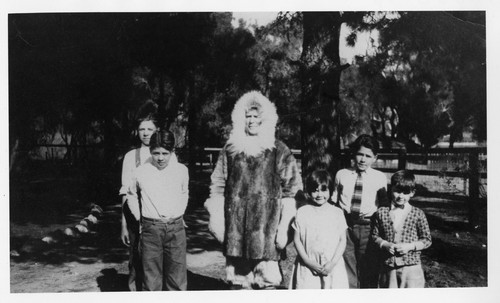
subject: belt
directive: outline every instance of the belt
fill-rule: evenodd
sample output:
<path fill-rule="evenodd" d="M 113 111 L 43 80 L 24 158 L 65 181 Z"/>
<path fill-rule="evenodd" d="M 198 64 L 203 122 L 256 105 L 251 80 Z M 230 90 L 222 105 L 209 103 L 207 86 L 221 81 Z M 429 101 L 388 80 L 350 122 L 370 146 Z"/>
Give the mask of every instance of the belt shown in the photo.
<path fill-rule="evenodd" d="M 359 220 L 365 221 L 363 220 L 370 221 L 372 217 L 372 216 L 360 216 L 356 219 Z"/>
<path fill-rule="evenodd" d="M 150 218 L 144 217 L 142 218 L 143 222 L 155 223 L 158 224 L 172 224 L 177 223 L 182 221 L 182 216 L 178 216 L 180 217 L 170 218 Z"/>
<path fill-rule="evenodd" d="M 344 211 L 344 213 L 347 223 L 349 226 L 356 225 L 369 225 L 371 222 L 372 216 L 358 216 L 357 218 L 353 218 L 353 216 L 351 216 L 351 214 Z"/>
<path fill-rule="evenodd" d="M 362 225 L 368 225 L 372 222 L 371 221 L 372 216 L 365 216 L 361 217 L 356 218 L 358 219 L 353 219 L 353 224 Z"/>

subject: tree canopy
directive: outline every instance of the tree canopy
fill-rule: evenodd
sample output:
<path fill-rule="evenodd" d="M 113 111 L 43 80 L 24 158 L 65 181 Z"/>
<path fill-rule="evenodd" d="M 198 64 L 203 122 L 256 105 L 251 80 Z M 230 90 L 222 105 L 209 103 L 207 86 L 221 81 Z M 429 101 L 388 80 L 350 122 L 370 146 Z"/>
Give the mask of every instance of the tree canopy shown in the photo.
<path fill-rule="evenodd" d="M 465 129 L 471 129 L 478 140 L 486 140 L 486 55 L 485 32 L 485 12 L 400 12 L 398 18 L 394 18 L 381 30 L 380 45 L 376 56 L 367 59 L 360 66 L 363 75 L 369 79 L 380 79 L 376 93 L 371 96 L 372 102 L 396 107 L 400 110 L 401 120 L 401 137 L 406 138 L 412 134 L 417 134 L 424 146 L 429 147 L 437 143 L 438 138 L 446 134 L 451 134 L 450 144 L 459 138 Z"/>
<path fill-rule="evenodd" d="M 187 148 L 192 162 L 200 148 L 222 146 L 230 129 L 230 115 L 234 102 L 248 90 L 260 90 L 276 104 L 280 118 L 277 136 L 293 148 L 302 149 L 304 171 L 320 166 L 335 171 L 339 166 L 340 152 L 357 134 L 378 132 L 372 123 L 388 109 L 393 113 L 391 138 L 407 144 L 410 137 L 417 136 L 425 147 L 432 146 L 442 135 L 451 134 L 451 142 L 459 140 L 463 130 L 471 129 L 478 140 L 486 140 L 486 86 L 485 15 L 479 11 L 462 12 L 313 12 L 281 13 L 275 21 L 265 26 L 247 26 L 242 20 L 236 29 L 231 25 L 232 13 L 9 14 L 9 109 L 11 148 L 28 151 L 38 144 L 54 142 L 54 134 L 60 134 L 71 158 L 71 145 L 102 144 L 105 148 L 106 163 L 116 163 L 133 138 L 134 121 L 143 109 L 158 110 L 162 127 L 175 130 L 181 148 Z M 354 62 L 342 62 L 339 56 L 339 47 L 345 44 L 354 45 L 358 32 L 379 30 L 380 41 L 374 56 L 358 57 Z M 347 25 L 352 31 L 345 42 L 340 39 L 340 29 Z"/>

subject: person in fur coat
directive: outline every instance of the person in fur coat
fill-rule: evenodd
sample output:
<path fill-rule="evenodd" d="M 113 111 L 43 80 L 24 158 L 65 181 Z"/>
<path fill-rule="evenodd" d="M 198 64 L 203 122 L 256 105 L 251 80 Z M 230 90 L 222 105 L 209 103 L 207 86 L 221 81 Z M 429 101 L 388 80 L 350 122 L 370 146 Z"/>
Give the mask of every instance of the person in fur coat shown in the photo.
<path fill-rule="evenodd" d="M 233 289 L 246 288 L 273 288 L 279 285 L 282 279 L 278 263 L 281 252 L 289 242 L 288 235 L 290 224 L 296 212 L 296 202 L 294 198 L 296 192 L 302 188 L 302 181 L 296 161 L 289 148 L 282 142 L 275 138 L 275 131 L 278 118 L 275 105 L 258 91 L 252 91 L 243 95 L 236 103 L 232 113 L 232 129 L 229 139 L 219 155 L 217 163 L 211 178 L 210 196 L 204 204 L 210 215 L 209 228 L 211 232 L 224 246 L 223 252 L 226 258 L 226 279 L 231 284 Z"/>

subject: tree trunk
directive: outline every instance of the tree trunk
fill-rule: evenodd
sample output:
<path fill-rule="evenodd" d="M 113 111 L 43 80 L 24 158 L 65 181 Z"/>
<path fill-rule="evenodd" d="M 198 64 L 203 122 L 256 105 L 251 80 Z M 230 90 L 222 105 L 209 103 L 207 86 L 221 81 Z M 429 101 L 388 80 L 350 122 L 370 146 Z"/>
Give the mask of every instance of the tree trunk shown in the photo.
<path fill-rule="evenodd" d="M 164 76 L 162 72 L 159 72 L 158 83 L 159 91 L 158 102 L 157 100 L 158 108 L 158 124 L 159 128 L 163 129 L 165 127 L 167 118 L 166 115 L 166 106 L 164 82 Z"/>
<path fill-rule="evenodd" d="M 184 101 L 185 102 L 189 95 L 189 88 L 187 84 L 186 84 L 189 80 L 190 75 L 186 74 L 181 75 L 177 75 L 178 79 L 173 81 L 173 94 L 174 92 L 173 98 L 170 99 L 166 108 L 165 117 L 166 115 L 165 129 L 170 129 L 170 127 L 176 120 L 179 114 L 179 110 Z"/>
<path fill-rule="evenodd" d="M 200 147 L 197 143 L 196 140 L 198 132 L 197 121 L 197 114 L 200 110 L 201 100 L 205 100 L 205 96 L 201 96 L 200 91 L 202 90 L 195 88 L 195 79 L 190 79 L 189 86 L 190 95 L 190 99 L 187 106 L 188 110 L 187 128 L 186 132 L 187 136 L 186 140 L 186 144 L 188 148 L 189 160 L 189 164 L 188 162 L 190 172 L 196 173 L 196 163 L 199 158 L 199 153 Z"/>
<path fill-rule="evenodd" d="M 460 132 L 461 132 L 463 128 L 459 125 L 455 124 L 451 129 L 450 133 L 449 142 L 449 148 L 453 148 L 454 147 L 454 143 L 458 141 L 457 140 L 461 139 L 460 136 Z"/>
<path fill-rule="evenodd" d="M 338 112 L 339 99 L 339 87 L 341 71 L 348 66 L 340 66 L 339 47 L 340 31 L 343 18 L 339 12 L 303 12 L 303 48 L 301 59 L 300 77 L 302 85 L 301 107 L 303 114 L 301 121 L 302 159 L 302 167 L 303 175 L 306 175 L 312 171 L 319 168 L 327 169 L 333 176 L 340 167 L 341 162 L 340 155 L 340 116 Z"/>

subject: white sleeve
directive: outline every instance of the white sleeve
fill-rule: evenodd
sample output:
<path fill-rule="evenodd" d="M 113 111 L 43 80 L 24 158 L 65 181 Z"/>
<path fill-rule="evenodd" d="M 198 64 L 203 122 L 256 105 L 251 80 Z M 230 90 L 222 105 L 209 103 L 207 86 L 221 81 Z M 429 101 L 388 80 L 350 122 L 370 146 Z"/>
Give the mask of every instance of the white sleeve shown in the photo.
<path fill-rule="evenodd" d="M 129 208 L 131 212 L 138 221 L 140 218 L 140 209 L 138 197 L 137 192 L 137 179 L 134 177 L 132 177 L 132 181 L 131 181 L 129 186 L 128 186 L 126 195 L 127 199 L 126 203 L 127 203 Z"/>
<path fill-rule="evenodd" d="M 187 208 L 189 196 L 189 173 L 187 167 L 183 166 L 182 167 L 183 171 L 182 175 L 181 192 L 183 206 L 184 212 L 186 208 Z"/>
<path fill-rule="evenodd" d="M 130 187 L 133 179 L 133 173 L 136 167 L 135 162 L 134 156 L 135 150 L 133 150 L 128 152 L 125 156 L 123 160 L 122 168 L 121 183 L 121 187 L 119 191 L 119 195 L 126 195 L 129 187 Z"/>

